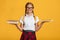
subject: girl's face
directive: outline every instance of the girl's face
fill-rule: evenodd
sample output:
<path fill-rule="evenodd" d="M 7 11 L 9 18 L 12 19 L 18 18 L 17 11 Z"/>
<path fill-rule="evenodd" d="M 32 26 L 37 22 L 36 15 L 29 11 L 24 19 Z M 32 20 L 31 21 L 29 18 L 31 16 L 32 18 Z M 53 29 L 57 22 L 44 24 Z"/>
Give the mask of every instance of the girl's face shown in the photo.
<path fill-rule="evenodd" d="M 32 13 L 33 9 L 33 6 L 30 4 L 28 4 L 27 7 L 27 13 Z"/>

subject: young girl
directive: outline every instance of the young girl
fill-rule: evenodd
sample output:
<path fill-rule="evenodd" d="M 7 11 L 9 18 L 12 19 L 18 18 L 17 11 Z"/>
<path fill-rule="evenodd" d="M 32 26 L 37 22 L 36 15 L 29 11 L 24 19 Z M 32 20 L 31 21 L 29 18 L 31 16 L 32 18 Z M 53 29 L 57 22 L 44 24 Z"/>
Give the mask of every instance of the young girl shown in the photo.
<path fill-rule="evenodd" d="M 34 10 L 33 12 L 34 8 L 34 6 L 31 2 L 27 2 L 29 3 L 26 3 L 25 8 L 25 15 L 20 18 L 20 23 L 21 23 L 19 27 L 18 24 L 15 24 L 17 28 L 21 31 L 22 31 L 22 34 L 20 40 L 37 40 L 36 37 L 36 36 L 35 32 L 39 30 L 42 26 L 43 24 L 50 21 L 51 20 L 47 21 L 49 20 L 42 21 L 40 25 L 38 24 L 39 20 L 38 16 L 35 16 L 34 14 Z"/>

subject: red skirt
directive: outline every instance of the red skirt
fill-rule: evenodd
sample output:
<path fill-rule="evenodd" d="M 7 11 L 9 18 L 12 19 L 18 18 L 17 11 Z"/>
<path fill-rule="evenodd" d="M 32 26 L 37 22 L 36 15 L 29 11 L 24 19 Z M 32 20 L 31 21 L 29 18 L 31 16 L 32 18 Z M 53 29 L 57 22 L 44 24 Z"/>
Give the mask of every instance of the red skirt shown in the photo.
<path fill-rule="evenodd" d="M 23 30 L 20 40 L 36 40 L 36 38 L 35 31 L 29 31 Z"/>

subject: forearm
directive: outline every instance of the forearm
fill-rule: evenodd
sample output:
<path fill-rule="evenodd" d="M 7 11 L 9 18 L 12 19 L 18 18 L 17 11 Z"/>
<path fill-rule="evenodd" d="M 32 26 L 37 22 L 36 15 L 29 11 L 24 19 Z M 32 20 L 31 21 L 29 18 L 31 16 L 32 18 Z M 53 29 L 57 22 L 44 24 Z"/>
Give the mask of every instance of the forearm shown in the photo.
<path fill-rule="evenodd" d="M 44 23 L 42 21 L 39 26 L 36 26 L 36 31 L 37 31 L 42 27 Z"/>
<path fill-rule="evenodd" d="M 44 23 L 50 22 L 52 20 L 45 20 L 41 22 L 39 26 L 36 26 L 36 31 L 40 29 Z"/>
<path fill-rule="evenodd" d="M 19 29 L 19 31 L 22 31 L 24 29 L 16 24 L 17 29 Z"/>
<path fill-rule="evenodd" d="M 42 21 L 39 27 L 39 30 L 43 25 L 44 23 Z"/>

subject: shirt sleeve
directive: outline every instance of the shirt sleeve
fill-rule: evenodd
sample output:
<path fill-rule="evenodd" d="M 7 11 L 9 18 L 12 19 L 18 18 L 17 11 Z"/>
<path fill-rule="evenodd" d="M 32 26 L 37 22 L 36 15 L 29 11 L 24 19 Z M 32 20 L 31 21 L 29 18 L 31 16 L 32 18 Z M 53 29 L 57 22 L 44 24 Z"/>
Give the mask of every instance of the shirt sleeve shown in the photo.
<path fill-rule="evenodd" d="M 39 22 L 39 20 L 38 16 L 36 16 L 36 20 L 35 23 Z"/>
<path fill-rule="evenodd" d="M 23 16 L 21 17 L 20 18 L 19 22 L 23 24 Z"/>

